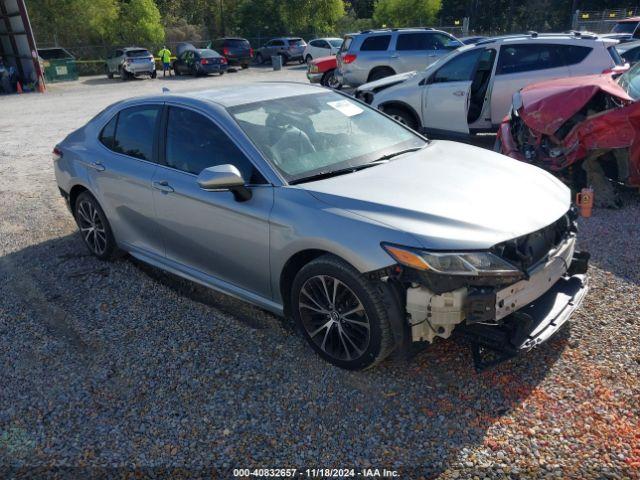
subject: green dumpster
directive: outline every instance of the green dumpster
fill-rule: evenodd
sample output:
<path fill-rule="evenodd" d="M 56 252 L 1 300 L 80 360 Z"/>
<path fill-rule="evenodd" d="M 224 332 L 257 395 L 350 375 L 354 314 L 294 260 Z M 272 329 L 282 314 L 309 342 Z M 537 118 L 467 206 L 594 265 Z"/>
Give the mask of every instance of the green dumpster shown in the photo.
<path fill-rule="evenodd" d="M 77 80 L 78 76 L 75 57 L 66 50 L 62 48 L 57 47 L 53 48 L 38 49 L 38 53 L 43 67 L 45 80 L 50 83 Z"/>

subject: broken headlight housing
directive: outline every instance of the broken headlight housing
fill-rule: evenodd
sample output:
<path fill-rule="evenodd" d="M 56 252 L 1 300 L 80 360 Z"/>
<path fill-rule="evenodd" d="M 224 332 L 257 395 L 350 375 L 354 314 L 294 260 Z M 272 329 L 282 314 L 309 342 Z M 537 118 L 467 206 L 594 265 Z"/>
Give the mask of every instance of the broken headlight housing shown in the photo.
<path fill-rule="evenodd" d="M 415 248 L 383 243 L 382 248 L 401 265 L 422 271 L 432 272 L 437 274 L 453 276 L 468 276 L 472 277 L 485 276 L 496 276 L 517 277 L 522 275 L 522 271 L 507 261 L 490 252 L 434 252 Z"/>

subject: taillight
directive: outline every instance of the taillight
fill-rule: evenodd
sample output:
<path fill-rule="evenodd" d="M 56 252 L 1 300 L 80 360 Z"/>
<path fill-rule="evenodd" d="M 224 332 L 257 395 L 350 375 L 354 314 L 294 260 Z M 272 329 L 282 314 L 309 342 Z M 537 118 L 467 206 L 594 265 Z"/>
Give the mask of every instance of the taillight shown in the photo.
<path fill-rule="evenodd" d="M 205 59 L 201 59 L 200 63 L 203 65 L 205 65 L 209 62 Z"/>
<path fill-rule="evenodd" d="M 227 59 L 223 57 L 220 59 L 220 63 L 225 64 L 227 63 Z"/>
<path fill-rule="evenodd" d="M 347 64 L 351 63 L 355 61 L 357 57 L 357 55 L 353 54 L 344 54 L 342 57 L 342 63 Z"/>
<path fill-rule="evenodd" d="M 54 146 L 52 153 L 54 161 L 55 160 L 57 160 L 63 157 L 63 153 L 61 149 L 60 148 L 56 146 L 55 148 Z"/>
<path fill-rule="evenodd" d="M 254 50 L 255 49 L 251 48 L 250 47 L 249 52 L 250 57 L 253 57 L 254 55 Z"/>
<path fill-rule="evenodd" d="M 223 55 L 228 56 L 229 54 L 229 49 L 225 47 L 224 47 L 222 51 Z"/>

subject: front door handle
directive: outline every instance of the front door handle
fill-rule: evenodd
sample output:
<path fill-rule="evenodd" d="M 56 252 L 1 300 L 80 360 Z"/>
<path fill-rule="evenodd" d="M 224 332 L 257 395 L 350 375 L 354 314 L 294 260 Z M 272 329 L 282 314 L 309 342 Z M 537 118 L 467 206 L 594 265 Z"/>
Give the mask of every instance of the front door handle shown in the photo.
<path fill-rule="evenodd" d="M 101 162 L 97 161 L 98 162 L 93 162 L 89 164 L 90 167 L 97 171 L 101 172 L 105 170 L 105 167 Z"/>
<path fill-rule="evenodd" d="M 153 188 L 154 188 L 161 191 L 165 193 L 169 193 L 174 192 L 173 186 L 172 188 L 167 181 L 160 181 L 158 182 L 153 182 L 152 184 Z"/>
<path fill-rule="evenodd" d="M 454 96 L 461 97 L 465 95 L 465 92 L 460 90 L 458 91 L 453 92 L 453 94 Z"/>

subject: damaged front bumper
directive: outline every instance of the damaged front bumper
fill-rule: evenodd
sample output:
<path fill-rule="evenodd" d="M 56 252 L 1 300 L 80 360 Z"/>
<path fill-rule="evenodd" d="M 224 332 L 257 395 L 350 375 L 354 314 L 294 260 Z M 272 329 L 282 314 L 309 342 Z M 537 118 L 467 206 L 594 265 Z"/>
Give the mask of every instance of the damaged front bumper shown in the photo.
<path fill-rule="evenodd" d="M 505 356 L 512 356 L 523 350 L 528 350 L 550 338 L 569 318 L 573 312 L 581 303 L 588 289 L 586 274 L 588 266 L 589 254 L 575 251 L 576 238 L 572 234 L 548 255 L 547 259 L 528 271 L 526 278 L 510 285 L 497 288 L 488 286 L 478 287 L 465 287 L 437 295 L 423 285 L 415 285 L 407 289 L 406 309 L 408 314 L 412 341 L 432 341 L 437 337 L 448 338 L 455 330 L 469 339 L 473 344 L 501 352 Z"/>

